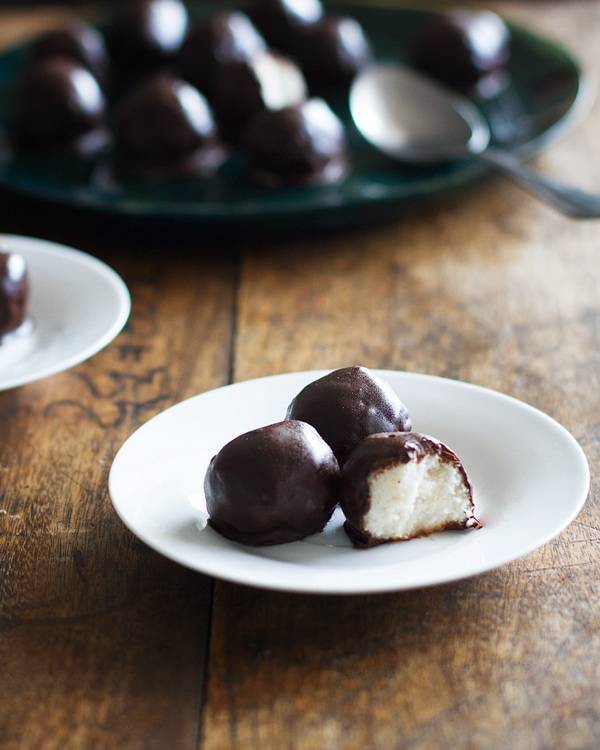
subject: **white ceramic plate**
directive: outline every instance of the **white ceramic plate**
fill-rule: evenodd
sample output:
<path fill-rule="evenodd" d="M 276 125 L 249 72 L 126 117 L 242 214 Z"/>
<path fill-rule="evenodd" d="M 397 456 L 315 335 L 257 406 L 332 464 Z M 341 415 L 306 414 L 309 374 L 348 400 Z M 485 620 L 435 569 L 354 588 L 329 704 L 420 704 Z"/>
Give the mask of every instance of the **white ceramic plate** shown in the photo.
<path fill-rule="evenodd" d="M 33 334 L 12 339 L 0 346 L 0 390 L 16 387 L 60 372 L 82 362 L 97 353 L 115 338 L 127 321 L 130 311 L 130 296 L 125 284 L 113 270 L 102 262 L 79 251 L 39 239 L 9 235 L 0 235 L 0 249 L 19 253 L 26 259 L 29 269 L 31 289 L 28 313 L 33 323 Z"/>
<path fill-rule="evenodd" d="M 552 418 L 517 400 L 477 386 L 431 376 L 391 371 L 377 372 L 390 383 L 408 407 L 416 430 L 433 435 L 448 443 L 461 456 L 474 483 L 477 512 L 485 527 L 476 531 L 439 533 L 430 537 L 361 551 L 352 548 L 342 528 L 342 512 L 338 509 L 324 532 L 302 541 L 273 547 L 253 548 L 230 542 L 205 525 L 205 501 L 201 486 L 209 460 L 228 440 L 250 429 L 281 420 L 288 403 L 301 388 L 325 372 L 294 373 L 245 382 L 205 393 L 172 407 L 142 426 L 121 448 L 110 472 L 109 487 L 115 509 L 130 530 L 155 550 L 188 567 L 213 576 L 258 587 L 310 593 L 363 593 L 409 589 L 451 581 L 482 573 L 527 554 L 557 535 L 576 517 L 589 491 L 589 470 L 585 456 L 574 438 Z"/>

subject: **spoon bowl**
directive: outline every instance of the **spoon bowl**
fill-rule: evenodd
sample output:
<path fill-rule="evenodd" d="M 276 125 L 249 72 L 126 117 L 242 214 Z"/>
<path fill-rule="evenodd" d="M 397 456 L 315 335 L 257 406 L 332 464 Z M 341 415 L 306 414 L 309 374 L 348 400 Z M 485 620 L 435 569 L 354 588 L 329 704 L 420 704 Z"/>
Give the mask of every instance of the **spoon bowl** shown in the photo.
<path fill-rule="evenodd" d="M 480 153 L 488 147 L 491 135 L 488 125 L 476 107 L 469 101 L 452 93 L 412 70 L 391 64 L 387 65 L 371 66 L 355 80 L 350 93 L 350 111 L 356 126 L 366 140 L 392 158 L 413 163 L 427 163 L 443 161 Z"/>
<path fill-rule="evenodd" d="M 473 157 L 502 172 L 531 194 L 571 218 L 600 218 L 600 196 L 583 191 L 542 175 L 528 167 L 515 154 L 508 151 L 490 147 L 491 135 L 489 127 L 483 116 L 473 103 L 421 74 L 397 64 L 380 64 L 369 67 L 357 77 L 351 88 L 349 102 L 351 115 L 358 130 L 369 143 L 391 158 L 408 163 L 423 164 Z"/>

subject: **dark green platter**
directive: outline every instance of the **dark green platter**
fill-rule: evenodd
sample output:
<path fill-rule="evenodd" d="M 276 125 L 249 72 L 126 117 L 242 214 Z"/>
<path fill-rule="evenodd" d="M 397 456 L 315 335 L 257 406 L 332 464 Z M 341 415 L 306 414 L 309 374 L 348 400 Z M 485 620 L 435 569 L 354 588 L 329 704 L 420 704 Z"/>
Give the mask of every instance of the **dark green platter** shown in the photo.
<path fill-rule="evenodd" d="M 347 123 L 352 167 L 349 177 L 340 185 L 270 191 L 256 187 L 248 179 L 243 158 L 235 154 L 216 176 L 207 182 L 185 182 L 148 187 L 128 186 L 126 190 L 103 190 L 89 185 L 90 166 L 69 158 L 4 160 L 0 165 L 0 189 L 57 204 L 116 215 L 188 222 L 204 225 L 251 226 L 283 226 L 290 229 L 320 226 L 349 226 L 393 213 L 405 202 L 420 200 L 459 188 L 486 174 L 484 165 L 469 160 L 424 169 L 398 165 L 381 156 L 361 140 L 349 120 L 346 101 L 331 103 Z M 496 97 L 479 103 L 489 121 L 495 142 L 530 154 L 548 145 L 571 121 L 584 95 L 581 68 L 564 48 L 513 24 L 513 52 L 509 68 L 510 82 Z M 334 11 L 351 14 L 364 24 L 379 59 L 403 61 L 413 35 L 431 11 L 357 0 L 344 3 L 332 3 Z M 0 128 L 8 120 L 12 86 L 28 49 L 19 47 L 0 55 Z M 231 3 L 218 2 L 192 7 L 192 16 L 200 17 Z"/>

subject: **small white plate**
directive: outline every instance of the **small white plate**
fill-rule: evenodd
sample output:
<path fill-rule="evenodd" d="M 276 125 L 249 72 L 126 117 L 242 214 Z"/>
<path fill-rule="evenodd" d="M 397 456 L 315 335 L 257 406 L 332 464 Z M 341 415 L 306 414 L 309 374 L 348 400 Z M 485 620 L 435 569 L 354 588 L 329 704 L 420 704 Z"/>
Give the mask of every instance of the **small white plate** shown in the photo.
<path fill-rule="evenodd" d="M 106 264 L 82 252 L 40 239 L 9 235 L 0 235 L 0 249 L 21 254 L 28 264 L 31 289 L 28 310 L 34 328 L 31 334 L 10 339 L 0 347 L 0 391 L 28 383 L 55 374 L 78 364 L 94 355 L 112 341 L 122 329 L 129 316 L 131 303 L 128 290 L 121 278 Z"/>
<path fill-rule="evenodd" d="M 483 530 L 439 533 L 425 538 L 363 550 L 353 550 L 342 528 L 343 517 L 339 508 L 323 533 L 296 543 L 254 549 L 229 541 L 207 526 L 202 482 L 210 458 L 231 438 L 253 428 L 281 420 L 292 397 L 305 385 L 325 372 L 294 373 L 249 381 L 208 392 L 178 404 L 149 421 L 130 437 L 116 456 L 109 478 L 110 495 L 117 513 L 133 533 L 158 552 L 190 568 L 231 581 L 265 588 L 310 593 L 369 593 L 416 588 L 465 578 L 494 568 L 527 554 L 557 535 L 576 517 L 589 492 L 589 467 L 577 441 L 552 418 L 517 400 L 481 387 L 427 375 L 390 371 L 377 371 L 393 387 L 409 409 L 416 430 L 433 435 L 448 443 L 462 458 L 475 486 L 477 514 L 484 524 Z"/>

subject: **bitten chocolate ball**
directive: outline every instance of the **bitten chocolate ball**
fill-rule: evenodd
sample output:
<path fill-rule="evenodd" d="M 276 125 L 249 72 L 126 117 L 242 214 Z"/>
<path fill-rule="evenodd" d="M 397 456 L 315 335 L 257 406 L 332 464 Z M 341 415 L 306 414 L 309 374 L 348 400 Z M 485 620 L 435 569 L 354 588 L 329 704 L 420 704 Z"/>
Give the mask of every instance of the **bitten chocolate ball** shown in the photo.
<path fill-rule="evenodd" d="M 131 80 L 138 76 L 160 68 L 173 61 L 182 47 L 188 28 L 188 15 L 185 5 L 179 0 L 129 0 L 113 20 L 106 32 L 107 43 L 112 60 L 126 78 Z"/>
<path fill-rule="evenodd" d="M 204 483 L 210 525 L 223 535 L 235 541 L 252 545 L 268 545 L 291 542 L 319 532 L 323 529 L 332 514 L 337 502 L 339 467 L 330 448 L 310 425 L 296 421 L 286 421 L 251 431 L 236 438 L 225 446 L 211 461 Z"/>
<path fill-rule="evenodd" d="M 349 367 L 334 371 L 308 385 L 297 395 L 288 408 L 287 418 L 301 420 L 313 425 L 333 450 L 340 465 L 344 465 L 350 454 L 366 437 L 374 433 L 397 431 L 407 431 L 411 429 L 411 421 L 407 410 L 391 387 L 364 367 Z"/>
<path fill-rule="evenodd" d="M 256 56 L 252 60 L 226 63 L 221 67 L 215 83 L 214 105 L 220 123 L 228 137 L 236 141 L 245 127 L 253 116 L 262 111 L 278 110 L 301 103 L 306 98 L 307 88 L 303 75 L 297 66 L 290 60 L 278 54 L 263 52 Z"/>
<path fill-rule="evenodd" d="M 221 68 L 225 63 L 250 61 L 260 53 L 266 51 L 266 43 L 262 37 L 245 14 L 236 11 L 219 13 L 204 22 L 197 25 L 191 30 L 179 56 L 178 68 L 182 77 L 209 95 L 214 91 L 216 79 Z"/>
<path fill-rule="evenodd" d="M 28 274 L 26 262 L 22 256 L 14 253 L 0 252 L 0 341 L 7 334 L 17 330 L 26 320 L 29 288 Z"/>
<path fill-rule="evenodd" d="M 253 21 L 271 46 L 289 53 L 296 53 L 298 45 L 298 40 L 302 32 L 319 21 L 323 16 L 323 8 L 320 0 L 257 0 L 250 8 L 249 13 Z"/>
<path fill-rule="evenodd" d="M 209 176 L 221 165 L 226 155 L 225 150 L 219 141 L 217 131 L 210 107 L 202 94 L 189 84 L 165 74 L 161 74 L 147 80 L 129 93 L 121 102 L 115 114 L 115 147 L 117 163 L 117 173 L 123 177 L 151 181 L 189 175 Z"/>
<path fill-rule="evenodd" d="M 15 101 L 13 134 L 17 147 L 24 150 L 55 151 L 75 151 L 82 154 L 89 153 L 103 145 L 106 139 L 105 120 L 105 99 L 97 81 L 87 69 L 76 63 L 63 58 L 49 58 L 28 68 L 18 86 Z"/>
<path fill-rule="evenodd" d="M 343 467 L 341 485 L 341 506 L 346 518 L 345 529 L 355 546 L 368 547 L 392 541 L 403 541 L 442 530 L 476 528 L 481 525 L 475 516 L 472 487 L 462 462 L 449 447 L 433 438 L 415 433 L 401 433 L 395 432 L 370 435 L 353 451 Z"/>
<path fill-rule="evenodd" d="M 327 86 L 343 86 L 351 82 L 358 72 L 366 66 L 371 59 L 371 50 L 369 42 L 359 22 L 351 18 L 340 18 L 328 16 L 304 31 L 302 41 L 296 56 L 305 74 L 310 82 Z"/>
<path fill-rule="evenodd" d="M 343 125 L 322 99 L 312 99 L 296 107 L 290 107 L 277 111 L 263 112 L 253 119 L 244 134 L 243 140 L 249 157 L 252 177 L 257 183 L 270 187 L 333 183 L 345 177 L 348 169 Z"/>
<path fill-rule="evenodd" d="M 59 57 L 68 59 L 78 63 L 89 70 L 101 84 L 106 84 L 109 68 L 109 59 L 104 39 L 101 33 L 91 26 L 81 21 L 74 21 L 64 26 L 48 31 L 36 39 L 31 48 L 30 60 L 33 64 L 42 59 Z"/>
<path fill-rule="evenodd" d="M 417 68 L 447 85 L 459 89 L 466 89 L 476 86 L 484 79 L 498 73 L 508 61 L 510 50 L 510 32 L 502 19 L 490 11 L 457 10 L 437 16 L 423 27 L 416 39 L 412 52 L 412 59 Z"/>

